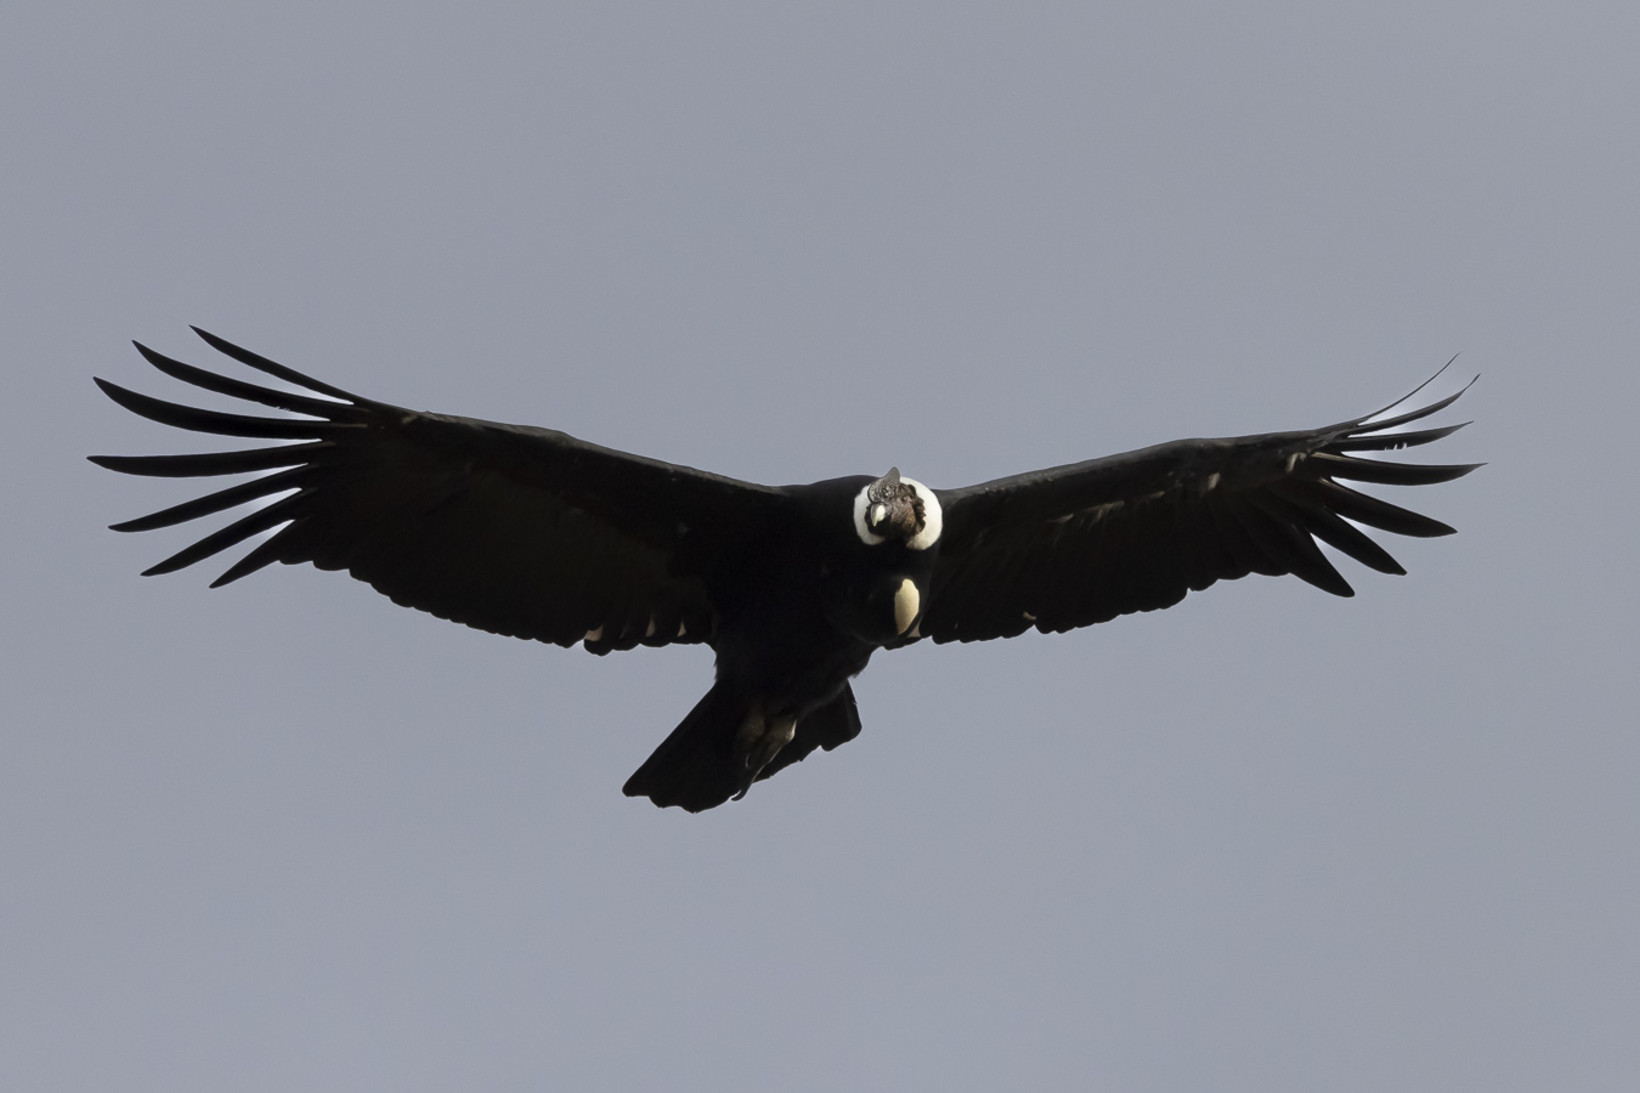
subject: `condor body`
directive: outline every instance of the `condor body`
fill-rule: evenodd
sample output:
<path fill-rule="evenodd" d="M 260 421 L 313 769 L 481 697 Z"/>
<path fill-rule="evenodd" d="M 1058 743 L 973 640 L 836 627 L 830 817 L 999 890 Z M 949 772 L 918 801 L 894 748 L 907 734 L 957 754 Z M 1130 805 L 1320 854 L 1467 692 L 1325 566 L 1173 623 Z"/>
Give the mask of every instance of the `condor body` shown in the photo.
<path fill-rule="evenodd" d="M 789 487 L 760 486 L 593 445 L 552 430 L 411 411 L 350 394 L 198 330 L 205 342 L 234 360 L 308 391 L 297 395 L 200 369 L 137 346 L 155 368 L 185 383 L 297 416 L 236 415 L 162 401 L 98 379 L 110 398 L 139 415 L 182 429 L 295 443 L 192 456 L 92 456 L 99 465 L 131 474 L 174 477 L 263 474 L 114 528 L 125 532 L 166 527 L 260 500 L 267 503 L 150 568 L 148 574 L 181 569 L 263 532 L 274 531 L 216 579 L 222 585 L 275 561 L 346 570 L 400 603 L 488 631 L 606 653 L 639 645 L 706 643 L 716 652 L 716 683 L 625 785 L 625 793 L 697 811 L 744 794 L 754 781 L 859 734 L 860 720 L 849 682 L 878 650 L 921 640 L 966 641 L 1069 629 L 1168 605 L 1221 579 L 1290 573 L 1337 595 L 1353 590 L 1316 546 L 1317 538 L 1381 573 L 1405 572 L 1360 526 L 1408 536 L 1449 535 L 1443 523 L 1354 490 L 1342 482 L 1412 485 L 1450 481 L 1475 466 L 1398 464 L 1354 454 L 1427 444 L 1462 427 L 1405 428 L 1445 407 L 1463 392 L 1389 418 L 1386 410 L 1319 429 L 1212 440 L 1189 440 L 952 490 L 932 489 L 896 470 Z"/>

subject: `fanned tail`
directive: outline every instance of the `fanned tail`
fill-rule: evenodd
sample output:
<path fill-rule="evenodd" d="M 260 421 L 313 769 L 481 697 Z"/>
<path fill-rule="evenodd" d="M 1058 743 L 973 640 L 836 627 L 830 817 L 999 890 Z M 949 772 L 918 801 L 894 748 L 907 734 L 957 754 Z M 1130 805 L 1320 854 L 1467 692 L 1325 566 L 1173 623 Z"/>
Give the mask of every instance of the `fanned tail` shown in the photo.
<path fill-rule="evenodd" d="M 747 712 L 748 700 L 720 680 L 710 689 L 622 787 L 627 796 L 650 798 L 657 807 L 677 806 L 693 813 L 721 805 L 738 791 L 734 759 L 735 738 Z"/>
<path fill-rule="evenodd" d="M 820 748 L 830 750 L 856 737 L 861 729 L 855 698 L 847 685 L 831 700 L 801 717 L 791 738 L 760 766 L 748 765 L 745 742 L 738 739 L 752 711 L 752 702 L 737 689 L 719 680 L 622 787 L 627 796 L 650 798 L 657 807 L 677 806 L 694 813 L 718 806 L 743 791 L 750 780 L 763 780 Z"/>

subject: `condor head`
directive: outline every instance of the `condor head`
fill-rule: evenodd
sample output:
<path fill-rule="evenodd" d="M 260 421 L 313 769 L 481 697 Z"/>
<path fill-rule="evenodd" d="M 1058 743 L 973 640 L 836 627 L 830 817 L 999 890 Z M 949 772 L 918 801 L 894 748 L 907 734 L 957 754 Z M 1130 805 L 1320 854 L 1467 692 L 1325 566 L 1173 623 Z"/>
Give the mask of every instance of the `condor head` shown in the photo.
<path fill-rule="evenodd" d="M 932 490 L 916 480 L 902 477 L 897 468 L 891 468 L 887 474 L 864 487 L 856 496 L 854 502 L 855 530 L 862 542 L 872 546 L 898 540 L 913 550 L 925 550 L 935 545 L 942 530 L 942 513 L 938 500 Z"/>

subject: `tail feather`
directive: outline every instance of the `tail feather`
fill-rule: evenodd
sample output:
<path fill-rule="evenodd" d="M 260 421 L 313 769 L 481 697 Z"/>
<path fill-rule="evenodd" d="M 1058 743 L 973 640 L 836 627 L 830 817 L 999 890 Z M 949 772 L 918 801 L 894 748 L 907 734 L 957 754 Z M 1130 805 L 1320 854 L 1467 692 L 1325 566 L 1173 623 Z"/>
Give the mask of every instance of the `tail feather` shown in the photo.
<path fill-rule="evenodd" d="M 733 753 L 735 736 L 746 714 L 747 701 L 720 682 L 715 684 L 622 787 L 627 796 L 650 798 L 657 807 L 679 806 L 690 812 L 699 812 L 726 802 L 738 789 Z"/>
<path fill-rule="evenodd" d="M 650 798 L 657 807 L 677 806 L 698 813 L 723 803 L 738 793 L 740 772 L 735 753 L 736 736 L 746 716 L 749 704 L 747 698 L 720 682 L 716 683 L 622 787 L 627 796 Z M 835 698 L 800 718 L 792 740 L 774 756 L 758 774 L 759 781 L 806 757 L 817 748 L 830 750 L 858 736 L 860 725 L 856 702 L 847 684 Z"/>

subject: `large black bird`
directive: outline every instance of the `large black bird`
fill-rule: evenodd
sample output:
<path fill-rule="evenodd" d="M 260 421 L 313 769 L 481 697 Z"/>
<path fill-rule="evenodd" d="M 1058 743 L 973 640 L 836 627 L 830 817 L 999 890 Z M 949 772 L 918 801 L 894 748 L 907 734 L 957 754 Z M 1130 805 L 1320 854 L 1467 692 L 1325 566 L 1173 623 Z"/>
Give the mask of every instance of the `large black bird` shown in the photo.
<path fill-rule="evenodd" d="M 310 394 L 287 393 L 199 369 L 136 345 L 151 365 L 179 381 L 298 416 L 251 416 L 187 407 L 96 380 L 114 402 L 146 418 L 182 429 L 292 443 L 200 455 L 91 457 L 100 466 L 136 475 L 183 477 L 259 473 L 258 477 L 113 528 L 124 532 L 162 528 L 256 501 L 259 507 L 145 571 L 170 573 L 277 528 L 212 583 L 224 585 L 275 561 L 346 570 L 397 602 L 484 630 L 605 653 L 646 644 L 705 643 L 716 652 L 716 683 L 623 787 L 626 794 L 695 811 L 712 808 L 820 747 L 830 750 L 858 735 L 861 724 L 849 682 L 877 651 L 927 638 L 941 644 L 1067 630 L 1173 604 L 1221 579 L 1290 573 L 1341 597 L 1353 590 L 1317 547 L 1317 538 L 1379 572 L 1403 574 L 1401 566 L 1357 525 L 1410 536 L 1445 536 L 1453 527 L 1340 485 L 1341 481 L 1413 486 L 1455 480 L 1477 465 L 1410 465 L 1355 455 L 1430 443 L 1462 427 L 1402 428 L 1447 406 L 1463 392 L 1369 424 L 1393 407 L 1319 429 L 1222 439 L 1186 440 L 951 490 L 934 490 L 896 470 L 783 488 L 756 485 L 585 443 L 558 431 L 406 410 L 313 379 L 195 328 L 210 347 Z"/>

